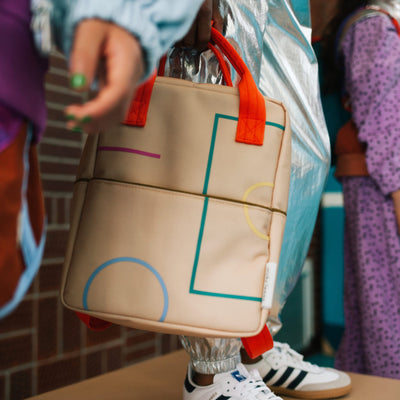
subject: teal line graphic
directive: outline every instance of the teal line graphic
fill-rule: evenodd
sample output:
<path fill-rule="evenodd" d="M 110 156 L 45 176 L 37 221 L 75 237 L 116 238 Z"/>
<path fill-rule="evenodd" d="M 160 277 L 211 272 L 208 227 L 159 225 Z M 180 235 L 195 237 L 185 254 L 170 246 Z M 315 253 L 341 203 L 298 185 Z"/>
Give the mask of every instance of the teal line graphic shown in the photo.
<path fill-rule="evenodd" d="M 203 188 L 203 194 L 206 195 L 208 190 L 209 179 L 210 175 L 213 157 L 214 151 L 215 146 L 216 134 L 218 127 L 219 120 L 222 115 L 220 114 L 216 114 L 214 120 L 212 136 L 210 146 L 209 156 L 208 160 L 206 173 L 205 180 Z"/>
<path fill-rule="evenodd" d="M 200 229 L 198 237 L 198 241 L 197 243 L 195 257 L 192 274 L 189 293 L 194 293 L 194 284 L 197 271 L 198 264 L 201 246 L 204 231 L 204 227 L 206 218 L 209 199 L 208 197 L 205 197 L 204 202 L 201 221 Z"/>
<path fill-rule="evenodd" d="M 218 126 L 218 122 L 219 118 L 221 118 L 231 120 L 238 121 L 238 117 L 230 116 L 222 114 L 217 114 L 219 113 L 215 114 L 216 120 L 214 123 L 214 128 L 215 126 L 215 122 Z M 268 121 L 266 121 L 265 125 L 269 126 L 273 126 L 278 128 L 282 130 L 283 130 L 286 128 L 282 125 L 274 122 Z"/>
<path fill-rule="evenodd" d="M 245 296 L 212 292 L 202 291 L 194 289 L 195 280 L 197 271 L 201 248 L 204 231 L 204 228 L 208 209 L 209 197 L 206 196 L 207 194 L 213 158 L 218 124 L 220 119 L 225 119 L 238 121 L 238 117 L 231 116 L 217 113 L 214 120 L 213 128 L 208 161 L 207 163 L 207 167 L 203 189 L 203 195 L 205 195 L 201 221 L 196 250 L 190 285 L 189 293 L 207 296 L 225 298 L 237 299 L 261 302 L 263 298 L 259 297 Z M 284 126 L 270 121 L 266 121 L 266 125 L 273 126 L 278 128 L 284 130 Z"/>

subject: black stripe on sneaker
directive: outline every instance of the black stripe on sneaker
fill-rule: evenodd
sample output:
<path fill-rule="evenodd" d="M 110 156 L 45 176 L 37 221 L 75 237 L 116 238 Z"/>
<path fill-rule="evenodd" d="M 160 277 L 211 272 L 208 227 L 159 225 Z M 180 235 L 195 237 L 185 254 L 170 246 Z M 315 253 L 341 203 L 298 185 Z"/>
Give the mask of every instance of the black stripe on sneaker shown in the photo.
<path fill-rule="evenodd" d="M 289 377 L 294 370 L 294 368 L 292 367 L 288 367 L 284 373 L 278 381 L 273 384 L 273 386 L 280 386 L 284 384 L 285 382 Z"/>
<path fill-rule="evenodd" d="M 263 378 L 264 383 L 268 383 L 269 380 L 273 378 L 272 377 L 276 374 L 278 370 L 271 369 L 267 375 Z"/>
<path fill-rule="evenodd" d="M 188 376 L 186 376 L 184 384 L 186 390 L 190 393 L 194 391 L 195 389 L 195 388 L 190 382 L 188 378 Z"/>
<path fill-rule="evenodd" d="M 308 373 L 309 372 L 303 371 L 301 371 L 298 375 L 287 387 L 289 389 L 294 389 L 301 383 Z"/>
<path fill-rule="evenodd" d="M 218 400 L 228 400 L 232 397 L 227 397 L 223 395 L 221 395 L 217 398 L 215 399 Z"/>

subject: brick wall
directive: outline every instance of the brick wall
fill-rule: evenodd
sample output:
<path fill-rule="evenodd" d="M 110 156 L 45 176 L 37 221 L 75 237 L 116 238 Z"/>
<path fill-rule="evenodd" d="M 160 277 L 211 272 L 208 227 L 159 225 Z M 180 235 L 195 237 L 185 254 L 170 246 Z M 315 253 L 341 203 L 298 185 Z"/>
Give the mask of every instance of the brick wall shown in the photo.
<path fill-rule="evenodd" d="M 16 311 L 4 320 L 0 320 L 0 400 L 19 400 L 88 378 L 152 357 L 167 353 L 180 347 L 177 337 L 141 331 L 115 326 L 101 332 L 88 331 L 75 315 L 60 304 L 58 291 L 60 286 L 61 272 L 67 236 L 72 187 L 84 139 L 82 135 L 64 129 L 63 107 L 72 102 L 80 102 L 80 97 L 68 89 L 68 79 L 63 58 L 56 54 L 52 59 L 46 82 L 48 113 L 48 125 L 42 142 L 39 147 L 39 156 L 48 221 L 47 243 L 41 269 L 30 290 Z"/>

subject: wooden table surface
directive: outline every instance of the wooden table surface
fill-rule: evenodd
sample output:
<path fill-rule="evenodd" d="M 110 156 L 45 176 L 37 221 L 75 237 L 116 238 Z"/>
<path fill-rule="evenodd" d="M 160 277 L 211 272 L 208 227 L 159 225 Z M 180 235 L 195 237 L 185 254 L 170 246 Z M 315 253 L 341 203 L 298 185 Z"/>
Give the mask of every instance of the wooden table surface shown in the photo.
<path fill-rule="evenodd" d="M 131 400 L 135 399 L 146 400 L 181 400 L 183 383 L 189 358 L 184 349 L 176 352 L 140 363 L 75 384 L 30 398 L 30 400 Z M 389 379 L 350 373 L 353 387 L 351 393 L 342 399 L 348 400 L 400 400 L 400 380 Z M 288 400 L 292 398 L 282 397 Z"/>

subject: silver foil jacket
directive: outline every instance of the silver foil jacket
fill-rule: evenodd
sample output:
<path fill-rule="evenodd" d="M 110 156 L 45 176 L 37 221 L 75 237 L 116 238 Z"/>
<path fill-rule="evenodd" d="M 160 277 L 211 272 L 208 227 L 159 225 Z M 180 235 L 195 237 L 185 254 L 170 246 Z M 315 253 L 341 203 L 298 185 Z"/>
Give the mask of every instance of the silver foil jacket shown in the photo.
<path fill-rule="evenodd" d="M 317 61 L 311 45 L 311 34 L 309 5 L 307 0 L 221 0 L 220 10 L 225 22 L 224 34 L 240 53 L 250 70 L 264 95 L 282 101 L 288 109 L 292 128 L 292 156 L 291 179 L 287 220 L 280 260 L 273 307 L 268 323 L 271 333 L 275 334 L 281 328 L 280 312 L 287 298 L 297 281 L 307 254 L 319 208 L 320 199 L 329 169 L 330 159 L 329 140 L 319 96 L 318 69 Z M 198 82 L 221 84 L 222 78 L 216 58 L 210 50 L 199 54 L 194 50 L 173 48 L 168 52 L 165 75 Z M 233 82 L 238 79 L 234 71 L 232 71 Z"/>

